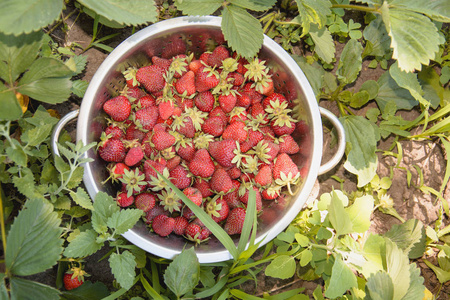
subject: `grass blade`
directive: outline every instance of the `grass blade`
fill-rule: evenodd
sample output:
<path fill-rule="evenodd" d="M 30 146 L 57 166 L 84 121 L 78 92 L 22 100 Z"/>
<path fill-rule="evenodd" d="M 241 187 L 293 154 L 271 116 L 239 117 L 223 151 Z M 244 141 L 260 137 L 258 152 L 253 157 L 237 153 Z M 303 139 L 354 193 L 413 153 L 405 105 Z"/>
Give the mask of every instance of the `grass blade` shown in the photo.
<path fill-rule="evenodd" d="M 247 204 L 246 214 L 239 242 L 237 247 L 238 257 L 245 249 L 248 241 L 253 228 L 254 230 L 252 231 L 256 232 L 256 227 L 254 227 L 254 221 L 256 218 L 256 194 L 252 187 L 249 191 L 248 206 Z"/>

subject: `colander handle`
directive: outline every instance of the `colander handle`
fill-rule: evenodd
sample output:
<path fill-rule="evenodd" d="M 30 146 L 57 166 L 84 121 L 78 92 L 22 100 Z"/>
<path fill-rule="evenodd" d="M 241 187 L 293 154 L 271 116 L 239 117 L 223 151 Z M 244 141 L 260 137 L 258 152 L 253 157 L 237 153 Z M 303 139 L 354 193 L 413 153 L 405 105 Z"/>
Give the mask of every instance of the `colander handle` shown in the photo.
<path fill-rule="evenodd" d="M 345 152 L 346 141 L 344 128 L 342 124 L 336 116 L 331 112 L 325 108 L 319 107 L 320 114 L 328 119 L 336 129 L 338 136 L 338 147 L 336 152 L 331 159 L 330 158 L 327 162 L 320 166 L 318 173 L 320 175 L 326 173 L 335 167 L 341 160 Z"/>
<path fill-rule="evenodd" d="M 51 147 L 53 155 L 55 155 L 60 156 L 57 144 L 61 131 L 66 124 L 77 117 L 79 113 L 79 109 L 72 111 L 64 116 L 59 121 L 56 125 L 52 133 L 51 138 Z"/>

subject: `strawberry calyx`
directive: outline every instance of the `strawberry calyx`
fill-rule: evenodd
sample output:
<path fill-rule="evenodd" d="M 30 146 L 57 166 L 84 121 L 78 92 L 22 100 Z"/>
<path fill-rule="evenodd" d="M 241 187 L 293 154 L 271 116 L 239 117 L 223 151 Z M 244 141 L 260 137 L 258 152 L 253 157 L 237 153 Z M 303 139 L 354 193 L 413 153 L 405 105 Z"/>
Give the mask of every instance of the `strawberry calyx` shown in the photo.
<path fill-rule="evenodd" d="M 119 179 L 122 183 L 126 185 L 126 190 L 128 198 L 129 197 L 135 193 L 139 193 L 141 190 L 143 185 L 144 186 L 148 184 L 145 180 L 145 174 L 141 173 L 140 174 L 140 169 L 136 168 L 133 170 L 124 170 L 124 174 L 122 178 Z"/>
<path fill-rule="evenodd" d="M 158 197 L 160 200 L 160 205 L 163 206 L 164 210 L 168 211 L 172 213 L 175 211 L 179 212 L 181 210 L 182 204 L 181 200 L 176 194 L 173 190 L 171 190 L 163 189 L 159 195 L 158 193 Z"/>

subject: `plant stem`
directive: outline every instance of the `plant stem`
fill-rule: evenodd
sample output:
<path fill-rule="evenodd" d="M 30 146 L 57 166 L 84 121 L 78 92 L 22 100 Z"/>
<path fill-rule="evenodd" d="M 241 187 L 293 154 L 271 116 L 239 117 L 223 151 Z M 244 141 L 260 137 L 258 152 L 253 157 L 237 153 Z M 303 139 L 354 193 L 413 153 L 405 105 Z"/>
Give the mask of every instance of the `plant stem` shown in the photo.
<path fill-rule="evenodd" d="M 355 10 L 367 12 L 375 13 L 379 13 L 381 12 L 377 9 L 379 8 L 363 6 L 358 5 L 342 4 L 334 4 L 330 7 L 333 8 L 339 8 Z"/>
<path fill-rule="evenodd" d="M 0 228 L 1 232 L 2 240 L 4 255 L 6 255 L 6 246 L 7 248 L 6 239 L 6 235 L 4 217 L 3 201 L 2 196 L 2 189 L 0 184 Z"/>

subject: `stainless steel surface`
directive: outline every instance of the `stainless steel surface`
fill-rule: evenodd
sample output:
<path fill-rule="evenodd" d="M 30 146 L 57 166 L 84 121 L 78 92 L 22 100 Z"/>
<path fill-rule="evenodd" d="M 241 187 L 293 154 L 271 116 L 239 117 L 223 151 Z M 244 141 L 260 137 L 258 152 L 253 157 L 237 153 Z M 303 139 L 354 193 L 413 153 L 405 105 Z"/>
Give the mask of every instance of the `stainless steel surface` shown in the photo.
<path fill-rule="evenodd" d="M 104 115 L 101 108 L 104 102 L 118 93 L 125 84 L 120 71 L 132 65 L 138 66 L 148 61 L 151 55 L 158 55 L 175 40 L 180 39 L 184 41 L 187 51 L 198 53 L 202 51 L 200 40 L 208 37 L 213 41 L 223 41 L 223 36 L 220 29 L 221 19 L 217 17 L 180 17 L 159 22 L 139 31 L 120 44 L 103 62 L 90 82 L 81 106 L 77 126 L 77 139 L 86 144 L 98 140 L 105 126 Z M 284 93 L 287 98 L 298 103 L 295 114 L 309 125 L 309 131 L 306 135 L 311 139 L 310 147 L 304 156 L 297 155 L 293 158 L 299 166 L 307 169 L 307 175 L 298 187 L 295 196 L 288 197 L 286 206 L 274 205 L 265 208 L 260 218 L 256 243 L 262 240 L 261 246 L 273 239 L 288 226 L 302 208 L 310 193 L 321 168 L 322 141 L 322 126 L 321 117 L 315 96 L 304 74 L 294 60 L 275 42 L 265 35 L 263 45 L 259 55 L 272 69 L 275 89 L 279 92 Z M 143 222 L 139 222 L 134 228 L 123 235 L 130 242 L 155 255 L 170 259 L 183 250 L 187 243 L 184 238 L 171 235 L 170 238 L 163 238 L 150 232 Z M 85 155 L 95 160 L 85 165 L 84 183 L 88 192 L 93 199 L 100 190 L 115 195 L 115 189 L 112 185 L 100 183 L 107 177 L 104 162 L 100 160 L 93 149 Z M 196 253 L 201 263 L 224 261 L 232 258 L 230 254 L 215 238 L 196 247 Z M 334 163 L 339 160 L 337 156 Z"/>
<path fill-rule="evenodd" d="M 58 155 L 59 157 L 59 151 L 57 145 L 58 139 L 62 129 L 63 129 L 66 124 L 73 120 L 78 116 L 79 112 L 78 108 L 77 110 L 73 111 L 70 112 L 60 119 L 53 130 L 51 137 L 51 148 L 53 155 Z"/>

